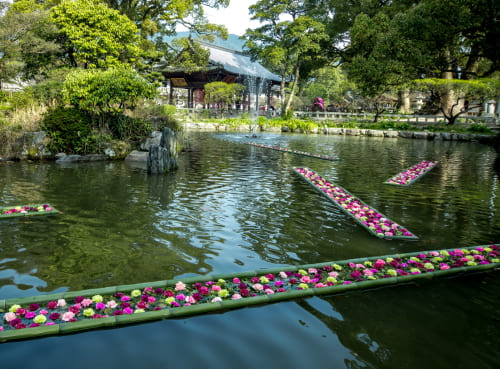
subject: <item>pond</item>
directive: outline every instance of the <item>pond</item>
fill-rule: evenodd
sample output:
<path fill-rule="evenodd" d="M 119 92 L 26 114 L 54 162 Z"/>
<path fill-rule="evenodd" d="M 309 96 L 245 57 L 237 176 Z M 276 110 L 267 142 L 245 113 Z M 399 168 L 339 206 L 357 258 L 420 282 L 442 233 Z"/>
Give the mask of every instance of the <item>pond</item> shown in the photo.
<path fill-rule="evenodd" d="M 48 202 L 64 213 L 52 216 L 0 220 L 0 299 L 210 274 L 217 274 L 389 254 L 500 243 L 500 197 L 498 160 L 492 147 L 475 143 L 386 138 L 285 134 L 263 134 L 187 132 L 188 151 L 179 156 L 179 170 L 163 176 L 151 176 L 138 166 L 125 162 L 108 162 L 75 164 L 27 163 L 0 164 L 0 206 Z M 462 368 L 495 368 L 500 360 L 500 286 L 498 270 L 385 288 L 302 299 L 112 329 L 1 344 L 2 368 L 86 368 L 90 365 L 111 368 L 153 368 L 162 367 L 234 369 L 279 367 L 288 368 L 325 367 L 336 368 L 423 368 Z M 291 171 L 294 166 L 308 167 L 347 190 L 418 236 L 417 241 L 376 239 Z M 408 188 L 385 185 L 384 181 L 421 160 L 438 160 L 438 165 Z M 340 161 L 327 161 L 244 144 L 251 142 L 338 157 Z"/>

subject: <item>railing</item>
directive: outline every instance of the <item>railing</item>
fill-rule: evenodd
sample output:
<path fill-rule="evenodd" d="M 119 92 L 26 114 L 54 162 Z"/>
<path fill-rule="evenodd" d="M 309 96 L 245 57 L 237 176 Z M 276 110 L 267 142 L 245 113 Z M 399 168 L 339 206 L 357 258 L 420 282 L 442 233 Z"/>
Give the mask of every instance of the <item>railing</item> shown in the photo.
<path fill-rule="evenodd" d="M 305 118 L 322 121 L 347 122 L 373 122 L 376 114 L 368 113 L 354 113 L 332 112 L 295 112 L 294 116 L 298 118 Z M 396 122 L 404 122 L 415 125 L 423 124 L 421 125 L 434 124 L 445 121 L 445 118 L 441 115 L 414 115 L 392 114 L 381 114 L 378 118 L 379 121 L 384 120 L 388 120 Z M 500 125 L 500 119 L 493 116 L 461 116 L 457 119 L 457 123 L 469 124 L 476 123 L 482 123 L 493 126 Z"/>
<path fill-rule="evenodd" d="M 245 115 L 252 118 L 259 116 L 264 116 L 271 118 L 280 116 L 279 112 L 270 110 L 266 111 L 228 110 L 221 113 L 218 109 L 177 108 L 177 111 L 190 116 L 196 119 L 203 118 L 232 118 L 241 117 Z M 295 111 L 294 117 L 326 122 L 326 121 L 342 123 L 349 122 L 368 123 L 374 121 L 375 114 L 369 113 L 322 112 L 317 112 Z M 391 121 L 412 124 L 412 125 L 423 126 L 444 122 L 445 118 L 441 115 L 415 115 L 393 114 L 379 114 L 378 121 Z M 461 116 L 456 120 L 457 124 L 462 124 L 467 125 L 475 123 L 482 123 L 492 127 L 496 127 L 500 126 L 500 118 L 492 116 Z"/>

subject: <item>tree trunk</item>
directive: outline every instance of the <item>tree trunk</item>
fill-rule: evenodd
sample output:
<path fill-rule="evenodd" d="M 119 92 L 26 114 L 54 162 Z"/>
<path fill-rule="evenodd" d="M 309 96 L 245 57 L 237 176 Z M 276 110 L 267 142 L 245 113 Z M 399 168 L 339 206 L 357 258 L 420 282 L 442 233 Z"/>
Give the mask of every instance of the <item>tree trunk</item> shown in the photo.
<path fill-rule="evenodd" d="M 398 104 L 399 112 L 403 114 L 407 114 L 411 113 L 410 98 L 410 91 L 407 87 L 405 89 L 398 91 Z"/>
<path fill-rule="evenodd" d="M 295 90 L 300 76 L 300 59 L 298 59 L 296 64 L 295 73 L 295 78 L 292 84 L 292 86 L 286 102 L 285 111 L 285 116 L 288 117 L 288 113 L 289 114 L 292 101 L 295 94 Z"/>

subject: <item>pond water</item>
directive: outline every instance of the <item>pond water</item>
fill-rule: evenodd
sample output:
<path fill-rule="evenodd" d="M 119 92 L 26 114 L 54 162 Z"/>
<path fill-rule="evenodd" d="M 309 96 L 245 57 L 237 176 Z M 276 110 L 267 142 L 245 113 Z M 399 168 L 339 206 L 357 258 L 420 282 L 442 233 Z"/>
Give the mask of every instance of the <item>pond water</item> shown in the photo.
<path fill-rule="evenodd" d="M 257 134 L 254 138 L 241 133 L 227 134 L 188 132 L 185 136 L 191 150 L 180 155 L 178 171 L 163 176 L 150 176 L 140 167 L 123 162 L 67 164 L 31 163 L 0 164 L 0 206 L 48 202 L 64 213 L 59 215 L 0 221 L 0 299 L 209 274 L 215 274 L 399 253 L 500 243 L 500 209 L 499 166 L 494 149 L 484 144 L 381 138 L 286 134 Z M 500 360 L 500 286 L 498 270 L 387 288 L 295 300 L 216 313 L 105 330 L 0 344 L 2 368 L 133 368 L 298 368 L 315 367 L 344 368 L 496 368 Z M 293 166 L 306 166 L 341 186 L 420 237 L 418 241 L 381 240 L 368 233 L 291 171 Z M 383 181 L 422 160 L 438 160 L 440 164 L 408 188 L 382 185 Z M 328 161 L 246 145 L 248 141 L 338 157 L 341 161 Z"/>

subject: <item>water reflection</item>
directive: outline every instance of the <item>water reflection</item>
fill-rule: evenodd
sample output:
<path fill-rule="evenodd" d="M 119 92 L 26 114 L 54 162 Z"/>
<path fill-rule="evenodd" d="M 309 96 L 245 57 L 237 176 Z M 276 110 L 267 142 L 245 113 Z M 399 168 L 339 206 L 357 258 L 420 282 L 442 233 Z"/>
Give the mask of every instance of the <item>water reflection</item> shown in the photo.
<path fill-rule="evenodd" d="M 64 212 L 55 216 L 0 221 L 0 299 L 35 294 L 158 280 L 212 273 L 228 273 L 280 265 L 302 264 L 367 256 L 484 244 L 500 240 L 499 198 L 497 156 L 490 146 L 468 143 L 357 137 L 260 134 L 255 137 L 233 134 L 189 133 L 190 151 L 181 154 L 178 171 L 160 176 L 149 176 L 144 169 L 120 162 L 79 164 L 65 167 L 52 163 L 0 164 L 0 205 L 48 202 Z M 287 368 L 324 365 L 326 361 L 336 368 L 420 368 L 423 353 L 440 348 L 430 367 L 489 367 L 494 363 L 494 347 L 500 347 L 497 316 L 500 286 L 492 274 L 468 277 L 418 286 L 408 286 L 288 302 L 190 318 L 117 329 L 1 345 L 0 354 L 9 365 L 36 367 L 24 353 L 28 350 L 59 368 L 83 364 L 91 351 L 101 364 L 144 367 L 144 349 L 162 354 L 147 361 L 150 367 L 164 365 L 163 357 L 181 358 L 186 367 L 249 368 L 263 367 L 279 358 Z M 294 166 L 307 166 L 340 185 L 419 236 L 419 241 L 383 240 L 373 237 L 289 170 Z M 403 189 L 382 184 L 385 179 L 423 159 L 439 160 L 440 164 L 412 186 Z M 340 157 L 340 161 L 331 162 L 245 145 L 250 139 L 255 142 Z M 67 346 L 71 355 L 47 348 Z"/>

